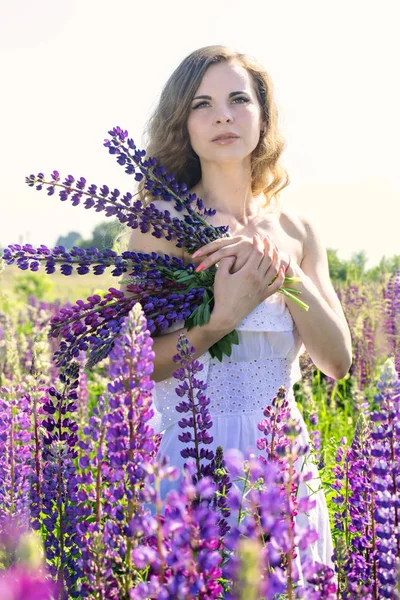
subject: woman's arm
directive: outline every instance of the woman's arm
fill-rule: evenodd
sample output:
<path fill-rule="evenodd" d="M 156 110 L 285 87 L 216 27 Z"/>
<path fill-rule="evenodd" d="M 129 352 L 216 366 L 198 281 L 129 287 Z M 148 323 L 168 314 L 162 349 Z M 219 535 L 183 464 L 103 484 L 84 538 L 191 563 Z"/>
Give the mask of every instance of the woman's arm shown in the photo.
<path fill-rule="evenodd" d="M 340 302 L 330 279 L 327 253 L 314 224 L 307 218 L 301 217 L 305 233 L 303 245 L 303 258 L 300 266 L 292 262 L 286 274 L 287 277 L 300 277 L 302 281 L 289 286 L 301 291 L 300 299 L 309 305 L 309 311 L 305 311 L 288 298 L 285 300 L 304 344 L 314 363 L 323 373 L 335 379 L 340 379 L 346 375 L 352 363 L 352 343 L 350 331 Z"/>

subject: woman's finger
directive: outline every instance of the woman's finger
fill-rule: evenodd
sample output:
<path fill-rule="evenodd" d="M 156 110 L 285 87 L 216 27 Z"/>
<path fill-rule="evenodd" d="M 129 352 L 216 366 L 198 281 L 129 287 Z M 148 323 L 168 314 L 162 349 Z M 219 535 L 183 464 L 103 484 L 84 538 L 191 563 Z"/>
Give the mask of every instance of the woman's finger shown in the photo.
<path fill-rule="evenodd" d="M 253 234 L 253 245 L 252 250 L 248 259 L 246 263 L 243 268 L 252 271 L 258 269 L 261 261 L 263 260 L 264 256 L 263 244 L 261 238 L 257 234 Z"/>
<path fill-rule="evenodd" d="M 219 262 L 223 258 L 230 256 L 237 256 L 238 252 L 238 244 L 231 244 L 233 245 L 228 245 L 212 253 L 207 256 L 203 257 L 202 263 L 198 265 L 195 270 L 197 272 L 207 269 Z"/>
<path fill-rule="evenodd" d="M 268 285 L 268 289 L 269 295 L 271 295 L 276 292 L 283 286 L 285 278 L 285 274 L 284 269 L 283 267 L 279 269 L 276 279 L 273 282 Z"/>
<path fill-rule="evenodd" d="M 264 256 L 259 268 L 262 272 L 264 278 L 268 279 L 267 283 L 269 284 L 274 278 L 278 274 L 280 266 L 280 259 L 279 254 L 275 246 L 269 247 L 267 240 L 264 240 Z"/>
<path fill-rule="evenodd" d="M 230 238 L 226 238 L 215 240 L 206 244 L 197 250 L 196 252 L 192 254 L 192 258 L 196 258 L 200 257 L 205 256 L 218 250 L 226 246 L 237 242 L 233 237 Z"/>

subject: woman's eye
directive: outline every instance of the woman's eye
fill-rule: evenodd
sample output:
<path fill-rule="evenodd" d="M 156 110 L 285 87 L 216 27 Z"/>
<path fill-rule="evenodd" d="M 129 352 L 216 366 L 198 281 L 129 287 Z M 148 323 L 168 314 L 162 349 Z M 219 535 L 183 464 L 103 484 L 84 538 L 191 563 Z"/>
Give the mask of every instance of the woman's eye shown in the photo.
<path fill-rule="evenodd" d="M 233 99 L 233 102 L 237 101 L 237 100 L 245 102 L 249 102 L 249 99 L 244 97 L 237 97 Z M 202 101 L 204 102 L 201 102 L 192 108 L 195 109 L 202 107 L 200 106 L 206 105 L 209 103 L 206 101 Z"/>
<path fill-rule="evenodd" d="M 208 103 L 204 101 L 200 103 L 193 107 L 193 109 L 196 109 L 200 107 L 205 104 L 206 104 Z"/>

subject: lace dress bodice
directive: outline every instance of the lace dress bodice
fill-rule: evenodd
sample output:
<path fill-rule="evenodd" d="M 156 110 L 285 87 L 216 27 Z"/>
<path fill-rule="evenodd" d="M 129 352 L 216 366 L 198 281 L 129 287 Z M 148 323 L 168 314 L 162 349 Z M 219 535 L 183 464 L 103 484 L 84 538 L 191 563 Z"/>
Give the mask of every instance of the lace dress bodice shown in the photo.
<path fill-rule="evenodd" d="M 275 293 L 260 304 L 237 326 L 239 344 L 232 347 L 231 357 L 224 355 L 221 362 L 206 352 L 197 359 L 203 366 L 203 370 L 195 376 L 208 384 L 205 393 L 211 400 L 209 410 L 213 418 L 258 413 L 262 413 L 266 405 L 271 402 L 282 384 L 286 387 L 288 399 L 294 402 L 292 385 L 301 378 L 298 357 L 305 350 L 282 293 Z M 153 391 L 153 407 L 155 414 L 149 423 L 158 434 L 178 422 L 182 417 L 174 408 L 181 400 L 174 392 L 180 381 L 172 377 L 157 383 Z M 183 327 L 182 321 L 163 331 L 163 335 Z"/>

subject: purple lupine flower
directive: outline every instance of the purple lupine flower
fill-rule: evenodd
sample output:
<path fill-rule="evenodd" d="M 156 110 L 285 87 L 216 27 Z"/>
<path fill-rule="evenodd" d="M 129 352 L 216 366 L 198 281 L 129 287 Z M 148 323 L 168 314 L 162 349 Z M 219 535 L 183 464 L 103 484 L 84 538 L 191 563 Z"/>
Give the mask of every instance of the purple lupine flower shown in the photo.
<path fill-rule="evenodd" d="M 174 371 L 173 377 L 182 382 L 176 389 L 176 393 L 180 397 L 188 396 L 188 402 L 182 400 L 175 408 L 180 413 L 189 413 L 191 417 L 181 419 L 178 423 L 182 429 L 193 429 L 193 436 L 189 431 L 177 437 L 182 443 L 194 442 L 194 446 L 184 448 L 181 452 L 182 458 L 195 458 L 197 470 L 195 483 L 205 475 L 213 475 L 200 462 L 201 458 L 211 461 L 214 457 L 214 452 L 204 449 L 201 453 L 199 448 L 201 444 L 208 445 L 214 440 L 208 432 L 212 425 L 211 417 L 207 407 L 211 401 L 202 393 L 207 388 L 206 384 L 194 376 L 203 370 L 204 366 L 194 359 L 195 348 L 189 344 L 186 336 L 180 334 L 177 345 L 178 353 L 173 356 L 173 361 L 180 364 L 180 368 Z M 196 405 L 195 396 L 198 401 Z"/>
<path fill-rule="evenodd" d="M 345 443 L 339 446 L 336 459 L 337 464 L 334 469 L 335 481 L 332 486 L 336 493 L 333 502 L 338 506 L 334 518 L 335 529 L 340 533 L 335 538 L 335 550 L 334 554 L 337 567 L 339 588 L 342 592 L 344 598 L 360 597 L 377 597 L 378 591 L 378 583 L 373 576 L 377 568 L 377 552 L 374 534 L 374 494 L 371 486 L 372 462 L 369 440 L 370 433 L 368 424 L 363 415 L 359 416 L 353 441 L 350 448 L 346 447 Z"/>
<path fill-rule="evenodd" d="M 219 582 L 222 572 L 220 565 L 222 558 L 218 550 L 219 542 L 218 514 L 209 509 L 208 502 L 215 496 L 216 486 L 208 475 L 193 485 L 197 467 L 191 459 L 183 469 L 183 477 L 180 481 L 177 490 L 170 491 L 167 495 L 167 517 L 161 525 L 162 544 L 153 549 L 138 548 L 133 552 L 136 566 L 143 568 L 151 563 L 152 567 L 152 574 L 149 582 L 138 584 L 134 590 L 134 597 L 146 599 L 151 591 L 158 598 L 184 597 L 203 598 L 217 598 L 223 589 Z M 205 504 L 196 502 L 197 498 L 203 498 Z"/>
<path fill-rule="evenodd" d="M 194 443 L 180 451 L 183 458 L 194 458 L 196 465 L 196 474 L 193 480 L 193 485 L 208 475 L 217 486 L 220 494 L 225 488 L 225 495 L 220 497 L 215 496 L 212 501 L 212 506 L 221 511 L 222 517 L 219 523 L 220 531 L 222 536 L 228 529 L 228 524 L 224 517 L 229 517 L 230 511 L 226 501 L 226 493 L 232 486 L 228 476 L 224 469 L 222 446 L 217 447 L 216 454 L 211 450 L 199 446 L 208 445 L 214 440 L 207 432 L 212 426 L 212 422 L 208 407 L 210 400 L 204 394 L 208 385 L 195 376 L 203 370 L 203 365 L 194 359 L 195 349 L 189 342 L 183 333 L 178 339 L 177 348 L 178 352 L 173 358 L 174 362 L 181 366 L 173 372 L 173 377 L 182 382 L 175 390 L 178 396 L 182 398 L 187 396 L 187 401 L 182 400 L 176 407 L 177 412 L 189 415 L 177 422 L 180 428 L 189 430 L 177 437 L 183 444 Z"/>
<path fill-rule="evenodd" d="M 41 570 L 33 570 L 23 566 L 17 565 L 9 569 L 4 572 L 0 573 L 0 597 L 5 600 L 52 600 L 56 597 L 57 589 L 56 585 L 46 577 L 46 573 Z"/>
<path fill-rule="evenodd" d="M 32 436 L 30 429 L 30 416 L 29 397 L 18 385 L 14 388 L 7 388 L 3 386 L 0 390 L 0 523 L 6 517 L 14 517 L 23 525 L 27 525 L 29 517 L 29 485 Z"/>
<path fill-rule="evenodd" d="M 152 383 L 150 379 L 154 354 L 151 349 L 152 341 L 138 303 L 127 318 L 111 356 L 110 374 L 113 380 L 108 386 L 110 412 L 104 416 L 106 446 L 103 455 L 103 480 L 101 505 L 102 521 L 101 544 L 108 556 L 100 559 L 100 565 L 112 564 L 118 571 L 118 598 L 128 590 L 136 597 L 148 593 L 149 583 L 135 581 L 133 568 L 143 569 L 151 564 L 150 577 L 157 574 L 157 578 L 152 580 L 152 589 L 163 590 L 171 596 L 185 593 L 196 597 L 205 587 L 217 595 L 222 588 L 217 581 L 221 574 L 219 567 L 221 556 L 217 551 L 219 527 L 217 515 L 204 506 L 194 502 L 198 496 L 209 502 L 215 496 L 215 485 L 210 478 L 202 478 L 194 488 L 193 483 L 194 470 L 187 474 L 179 489 L 168 494 L 168 519 L 148 517 L 142 507 L 143 501 L 157 500 L 157 489 L 151 488 L 151 483 L 169 475 L 177 477 L 176 468 L 169 469 L 167 460 L 161 459 L 159 466 L 148 459 L 154 452 L 153 430 L 144 424 L 154 415 L 150 408 Z M 84 483 L 91 485 L 92 478 L 87 475 L 95 462 L 90 455 L 91 460 L 81 463 L 86 473 Z M 98 423 L 93 422 L 93 427 L 102 430 Z M 196 547 L 197 561 L 191 549 Z M 90 545 L 93 541 L 90 535 L 86 542 Z M 156 533 L 155 548 L 151 545 Z M 86 555 L 93 557 L 94 550 L 91 546 L 91 553 Z M 93 580 L 84 586 L 93 585 Z M 91 452 L 86 446 L 82 450 Z"/>
<path fill-rule="evenodd" d="M 77 426 L 72 416 L 76 410 L 79 364 L 73 363 L 61 373 L 59 379 L 63 387 L 61 393 L 54 387 L 49 388 L 43 402 L 43 412 L 49 416 L 41 421 L 46 432 L 43 438 L 43 448 L 42 455 L 43 469 L 41 490 L 42 500 L 41 510 L 44 515 L 41 526 L 45 526 L 44 543 L 49 571 L 60 587 L 62 598 L 67 597 L 75 598 L 79 596 L 76 585 L 81 573 L 77 563 L 79 548 L 77 544 L 77 531 L 78 515 L 76 511 L 78 481 L 74 461 L 77 456 L 76 446 L 78 439 L 76 434 Z"/>
<path fill-rule="evenodd" d="M 400 270 L 398 270 L 390 278 L 385 289 L 383 291 L 383 298 L 384 302 L 383 306 L 384 330 L 386 337 L 387 352 L 394 358 L 396 371 L 400 374 L 400 360 L 399 321 L 398 316 L 400 309 Z"/>
<path fill-rule="evenodd" d="M 121 332 L 110 355 L 110 375 L 113 381 L 108 384 L 108 400 L 103 399 L 90 418 L 89 425 L 85 430 L 86 439 L 81 441 L 81 447 L 84 452 L 79 461 L 82 472 L 80 480 L 82 487 L 79 493 L 82 508 L 87 522 L 89 507 L 94 515 L 93 523 L 81 523 L 79 527 L 83 548 L 82 567 L 86 579 L 82 586 L 81 593 L 88 594 L 95 590 L 100 577 L 107 597 L 117 598 L 133 587 L 134 575 L 132 568 L 132 552 L 137 542 L 137 533 L 148 536 L 153 533 L 151 520 L 147 526 L 141 515 L 142 511 L 139 486 L 146 480 L 146 465 L 150 465 L 149 455 L 153 454 L 153 430 L 145 424 L 154 414 L 150 408 L 152 388 L 155 384 L 149 379 L 153 368 L 152 340 L 139 304 L 135 305 L 122 324 Z M 118 570 L 118 575 L 112 575 L 112 567 Z"/>
<path fill-rule="evenodd" d="M 2 566 L 0 573 L 0 599 L 5 600 L 23 600 L 27 598 L 34 600 L 52 600 L 58 596 L 57 586 L 48 578 L 48 574 L 43 564 L 41 541 L 38 535 L 28 529 L 26 521 L 23 525 L 18 514 L 12 517 L 8 516 L 2 519 L 0 525 L 0 551 Z"/>
<path fill-rule="evenodd" d="M 256 542 L 258 566 L 252 577 L 252 592 L 263 598 L 275 598 L 277 594 L 285 593 L 292 598 L 323 598 L 323 595 L 308 595 L 306 591 L 297 584 L 299 576 L 294 560 L 295 539 L 300 547 L 305 548 L 317 538 L 317 532 L 310 530 L 301 531 L 292 525 L 293 506 L 290 498 L 291 479 L 299 481 L 304 477 L 300 474 L 295 475 L 293 470 L 289 469 L 286 479 L 286 489 L 282 487 L 283 480 L 281 468 L 276 461 L 269 461 L 260 456 L 250 455 L 246 462 L 241 451 L 230 449 L 225 453 L 225 460 L 232 477 L 241 472 L 240 463 L 243 466 L 250 489 L 243 501 L 245 517 L 239 526 L 233 528 L 224 538 L 225 546 L 235 552 L 222 568 L 224 580 L 232 581 L 233 586 L 225 598 L 238 598 L 243 590 L 243 558 L 242 551 L 248 547 L 249 540 Z M 333 571 L 324 565 L 316 565 L 315 570 L 319 576 L 309 583 L 308 592 L 316 592 L 322 581 L 332 580 Z M 243 492 L 236 490 L 228 497 L 228 505 L 235 509 Z M 314 504 L 312 500 L 305 498 L 299 501 L 297 510 L 307 512 Z M 286 447 L 289 463 L 293 465 L 295 456 L 288 457 L 297 451 L 292 439 L 291 443 Z M 287 431 L 290 436 L 295 436 L 297 430 L 292 424 Z"/>
<path fill-rule="evenodd" d="M 83 429 L 82 439 L 78 443 L 78 461 L 80 473 L 78 477 L 79 490 L 77 495 L 79 503 L 78 509 L 81 519 L 77 527 L 77 532 L 80 538 L 81 556 L 78 560 L 78 564 L 81 569 L 82 577 L 78 588 L 83 598 L 90 597 L 93 593 L 102 594 L 104 598 L 118 598 L 118 586 L 116 577 L 112 572 L 113 562 L 104 546 L 103 535 L 103 525 L 106 512 L 104 508 L 103 487 L 106 482 L 105 474 L 108 473 L 105 448 L 105 438 L 107 430 L 107 413 L 109 409 L 108 394 L 100 396 L 97 404 L 93 409 L 89 422 Z"/>
<path fill-rule="evenodd" d="M 335 516 L 335 528 L 340 534 L 335 552 L 335 556 L 338 568 L 339 584 L 345 598 L 359 597 L 384 598 L 396 598 L 397 562 L 400 556 L 398 539 L 396 533 L 396 520 L 398 519 L 399 501 L 398 481 L 400 473 L 396 456 L 399 448 L 400 420 L 400 385 L 394 365 L 389 359 L 385 364 L 377 386 L 380 391 L 374 396 L 380 410 L 371 412 L 370 416 L 371 426 L 367 424 L 363 415 L 358 422 L 355 435 L 351 448 L 338 448 L 337 465 L 334 470 L 336 478 L 333 488 L 338 492 L 332 501 L 338 505 L 338 510 Z"/>
<path fill-rule="evenodd" d="M 179 257 L 162 256 L 154 252 L 148 254 L 128 251 L 123 252 L 119 256 L 115 251 L 108 249 L 101 251 L 94 247 L 86 248 L 73 247 L 69 252 L 62 246 L 57 246 L 52 249 L 42 245 L 35 249 L 31 244 L 13 244 L 4 249 L 3 258 L 7 264 L 16 264 L 22 271 L 31 268 L 31 263 L 44 264 L 47 272 L 51 268 L 52 274 L 59 266 L 63 275 L 69 275 L 75 270 L 80 274 L 86 274 L 86 268 L 92 268 L 92 272 L 97 275 L 102 275 L 107 268 L 113 267 L 111 275 L 119 277 L 133 268 L 132 276 L 141 277 L 148 275 L 152 279 L 166 272 L 182 270 L 182 274 L 193 272 L 194 266 L 191 262 L 187 267 Z M 85 267 L 85 273 L 81 270 Z"/>
<path fill-rule="evenodd" d="M 59 315 L 52 319 L 49 336 L 54 337 L 60 336 L 64 338 L 54 356 L 57 366 L 64 366 L 79 355 L 82 351 L 86 351 L 90 344 L 90 352 L 86 367 L 90 368 L 109 355 L 121 330 L 125 318 L 137 301 L 137 297 L 127 297 L 120 291 L 111 287 L 102 300 L 99 295 L 90 296 L 85 303 L 79 299 L 72 308 L 61 309 Z M 149 298 L 148 294 L 142 294 L 140 301 L 147 319 L 147 324 L 151 333 L 158 332 L 169 326 L 177 320 L 189 317 L 201 303 L 204 293 L 204 288 L 199 288 L 186 294 L 168 293 L 162 294 L 158 297 Z"/>
<path fill-rule="evenodd" d="M 26 183 L 31 187 L 36 185 L 39 190 L 48 184 L 47 193 L 53 195 L 56 187 L 61 188 L 60 199 L 64 201 L 70 198 L 74 207 L 84 199 L 85 208 L 94 208 L 97 212 L 104 211 L 107 217 L 114 216 L 121 222 L 132 228 L 140 227 L 142 232 L 148 231 L 151 223 L 153 229 L 152 236 L 178 240 L 176 245 L 193 251 L 202 245 L 224 236 L 230 227 L 214 227 L 204 218 L 215 213 L 213 209 L 206 209 L 203 202 L 198 198 L 195 211 L 191 205 L 196 198 L 196 194 L 189 194 L 186 184 L 178 184 L 172 175 L 168 175 L 163 167 L 157 167 L 155 159 L 143 160 L 144 151 L 137 150 L 132 154 L 130 150 L 134 144 L 130 139 L 130 148 L 124 147 L 120 142 L 124 134 L 119 127 L 109 132 L 113 139 L 104 141 L 110 153 L 119 155 L 119 159 L 130 163 L 124 171 L 128 174 L 134 174 L 136 179 L 146 178 L 146 189 L 151 190 L 153 197 L 161 197 L 166 201 L 175 200 L 175 207 L 181 211 L 185 208 L 188 213 L 183 220 L 171 216 L 169 211 L 160 211 L 151 203 L 144 207 L 140 200 L 133 201 L 133 195 L 129 192 L 122 196 L 118 189 L 111 190 L 104 184 L 99 190 L 97 185 L 92 184 L 86 188 L 86 181 L 83 177 L 77 184 L 71 175 L 64 182 L 60 182 L 58 171 L 53 173 L 50 181 L 45 181 L 43 173 L 26 177 Z"/>
<path fill-rule="evenodd" d="M 258 429 L 263 433 L 264 437 L 257 439 L 257 448 L 260 450 L 265 450 L 267 455 L 267 460 L 272 461 L 276 461 L 285 468 L 286 464 L 282 457 L 283 451 L 289 444 L 289 440 L 284 431 L 285 426 L 290 416 L 290 410 L 288 402 L 286 399 L 286 390 L 284 386 L 280 386 L 277 394 L 273 399 L 270 406 L 266 407 L 263 412 L 265 418 L 258 425 Z"/>
<path fill-rule="evenodd" d="M 377 386 L 379 391 L 374 398 L 379 407 L 379 411 L 374 411 L 371 415 L 374 427 L 371 433 L 372 441 L 371 453 L 375 458 L 372 468 L 375 505 L 374 517 L 376 522 L 376 545 L 378 552 L 378 564 L 379 594 L 385 598 L 392 598 L 396 596 L 396 591 L 398 563 L 400 559 L 400 542 L 397 530 L 400 517 L 400 465 L 397 459 L 400 451 L 400 381 L 394 362 L 389 359 L 385 363 Z M 384 420 L 374 420 L 375 415 L 385 416 Z"/>

